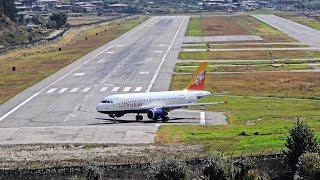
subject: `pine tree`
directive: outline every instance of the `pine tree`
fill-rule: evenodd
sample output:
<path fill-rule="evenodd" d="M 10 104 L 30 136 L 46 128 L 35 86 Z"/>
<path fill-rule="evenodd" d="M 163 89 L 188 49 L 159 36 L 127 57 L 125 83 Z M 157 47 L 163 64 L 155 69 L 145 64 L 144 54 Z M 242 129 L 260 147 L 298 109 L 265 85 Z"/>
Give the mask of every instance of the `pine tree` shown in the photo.
<path fill-rule="evenodd" d="M 318 152 L 318 144 L 313 132 L 309 126 L 305 123 L 298 120 L 297 121 L 294 127 L 290 130 L 290 134 L 287 138 L 286 143 L 285 145 L 287 149 L 284 153 L 285 156 L 289 167 L 292 172 L 295 172 L 299 157 L 303 154 L 307 152 Z"/>

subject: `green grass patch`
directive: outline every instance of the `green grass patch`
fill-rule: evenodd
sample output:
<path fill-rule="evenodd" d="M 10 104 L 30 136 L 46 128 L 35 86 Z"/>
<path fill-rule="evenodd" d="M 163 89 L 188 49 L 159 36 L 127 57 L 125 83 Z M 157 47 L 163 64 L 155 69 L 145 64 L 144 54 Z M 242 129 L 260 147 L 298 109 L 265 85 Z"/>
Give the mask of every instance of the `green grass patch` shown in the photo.
<path fill-rule="evenodd" d="M 245 155 L 253 154 L 270 153 L 280 152 L 284 147 L 285 140 L 289 130 L 293 125 L 297 118 L 304 120 L 314 129 L 319 140 L 320 137 L 320 115 L 319 108 L 320 103 L 308 100 L 294 100 L 270 99 L 261 99 L 246 97 L 218 97 L 212 96 L 205 99 L 203 102 L 218 102 L 227 100 L 227 105 L 210 106 L 209 110 L 221 111 L 226 113 L 229 125 L 223 126 L 219 126 L 181 125 L 175 125 L 161 126 L 156 137 L 156 142 L 163 144 L 181 143 L 190 144 L 201 144 L 205 146 L 210 153 L 222 152 L 228 155 L 240 155 L 243 151 Z"/>
<path fill-rule="evenodd" d="M 291 51 L 283 51 L 275 50 L 273 51 L 228 51 L 206 52 L 180 52 L 179 55 L 179 59 L 184 60 L 184 59 L 191 60 L 248 60 L 271 59 L 271 55 L 273 59 L 285 59 L 306 58 L 320 58 L 320 52 L 316 51 L 305 51 L 301 50 Z"/>
<path fill-rule="evenodd" d="M 210 65 L 207 67 L 207 71 L 210 72 L 248 72 L 267 71 L 280 71 L 299 70 L 307 70 L 314 69 L 310 66 L 305 64 L 289 64 L 291 65 L 285 64 L 277 64 L 280 66 L 264 65 L 235 65 L 237 66 L 231 65 Z M 176 66 L 174 70 L 174 72 L 188 73 L 192 73 L 195 72 L 198 67 L 199 66 Z"/>
<path fill-rule="evenodd" d="M 192 17 L 191 17 L 189 21 L 188 27 L 187 30 L 185 34 L 187 36 L 198 36 L 205 35 L 203 36 L 207 35 L 207 33 L 203 31 L 201 27 L 202 25 L 203 20 L 202 18 Z"/>

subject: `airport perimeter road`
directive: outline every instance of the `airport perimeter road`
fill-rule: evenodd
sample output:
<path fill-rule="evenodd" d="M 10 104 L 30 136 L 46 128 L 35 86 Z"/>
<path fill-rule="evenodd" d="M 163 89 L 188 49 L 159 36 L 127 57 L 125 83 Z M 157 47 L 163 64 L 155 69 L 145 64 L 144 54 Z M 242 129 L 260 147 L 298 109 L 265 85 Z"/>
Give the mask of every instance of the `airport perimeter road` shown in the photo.
<path fill-rule="evenodd" d="M 99 124 L 102 118 L 109 117 L 106 115 L 97 113 L 95 107 L 102 98 L 108 95 L 117 93 L 144 92 L 151 90 L 168 89 L 173 67 L 177 60 L 177 56 L 188 22 L 188 17 L 166 16 L 153 17 L 137 27 L 122 36 L 87 55 L 47 79 L 28 89 L 8 102 L 0 106 L 0 127 L 37 127 L 60 126 L 83 126 L 95 124 Z"/>
<path fill-rule="evenodd" d="M 262 21 L 279 30 L 298 40 L 303 43 L 311 46 L 312 47 L 320 47 L 320 31 L 314 29 L 298 23 L 273 15 L 251 15 L 254 17 Z"/>

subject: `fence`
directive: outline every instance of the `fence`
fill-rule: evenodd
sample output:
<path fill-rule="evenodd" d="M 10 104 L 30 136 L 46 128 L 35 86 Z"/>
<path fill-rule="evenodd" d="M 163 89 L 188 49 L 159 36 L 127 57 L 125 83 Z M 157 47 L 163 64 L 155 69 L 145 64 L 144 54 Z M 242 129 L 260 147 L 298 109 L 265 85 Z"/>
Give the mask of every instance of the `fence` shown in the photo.
<path fill-rule="evenodd" d="M 3 48 L 0 48 L 0 54 L 4 54 L 10 51 L 23 48 L 28 48 L 49 43 L 56 42 L 62 38 L 65 34 L 66 32 L 72 28 L 76 28 L 86 26 L 98 25 L 99 24 L 112 21 L 123 18 L 126 18 L 132 15 L 122 15 L 124 16 L 120 16 L 112 18 L 99 21 L 96 22 L 86 23 L 76 25 L 72 25 L 66 28 L 58 34 L 52 37 L 48 38 L 41 39 L 24 43 L 20 43 L 7 46 Z"/>

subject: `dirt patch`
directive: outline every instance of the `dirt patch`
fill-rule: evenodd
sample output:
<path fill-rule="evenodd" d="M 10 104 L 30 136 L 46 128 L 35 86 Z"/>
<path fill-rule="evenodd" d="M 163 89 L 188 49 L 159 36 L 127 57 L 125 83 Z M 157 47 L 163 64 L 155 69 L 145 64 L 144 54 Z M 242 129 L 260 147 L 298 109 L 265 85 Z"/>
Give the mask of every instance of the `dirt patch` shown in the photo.
<path fill-rule="evenodd" d="M 217 17 L 203 18 L 202 28 L 205 33 L 206 31 L 206 35 L 212 36 L 223 35 L 249 35 L 247 31 L 240 26 L 234 23 L 230 17 L 226 16 L 219 16 Z"/>

